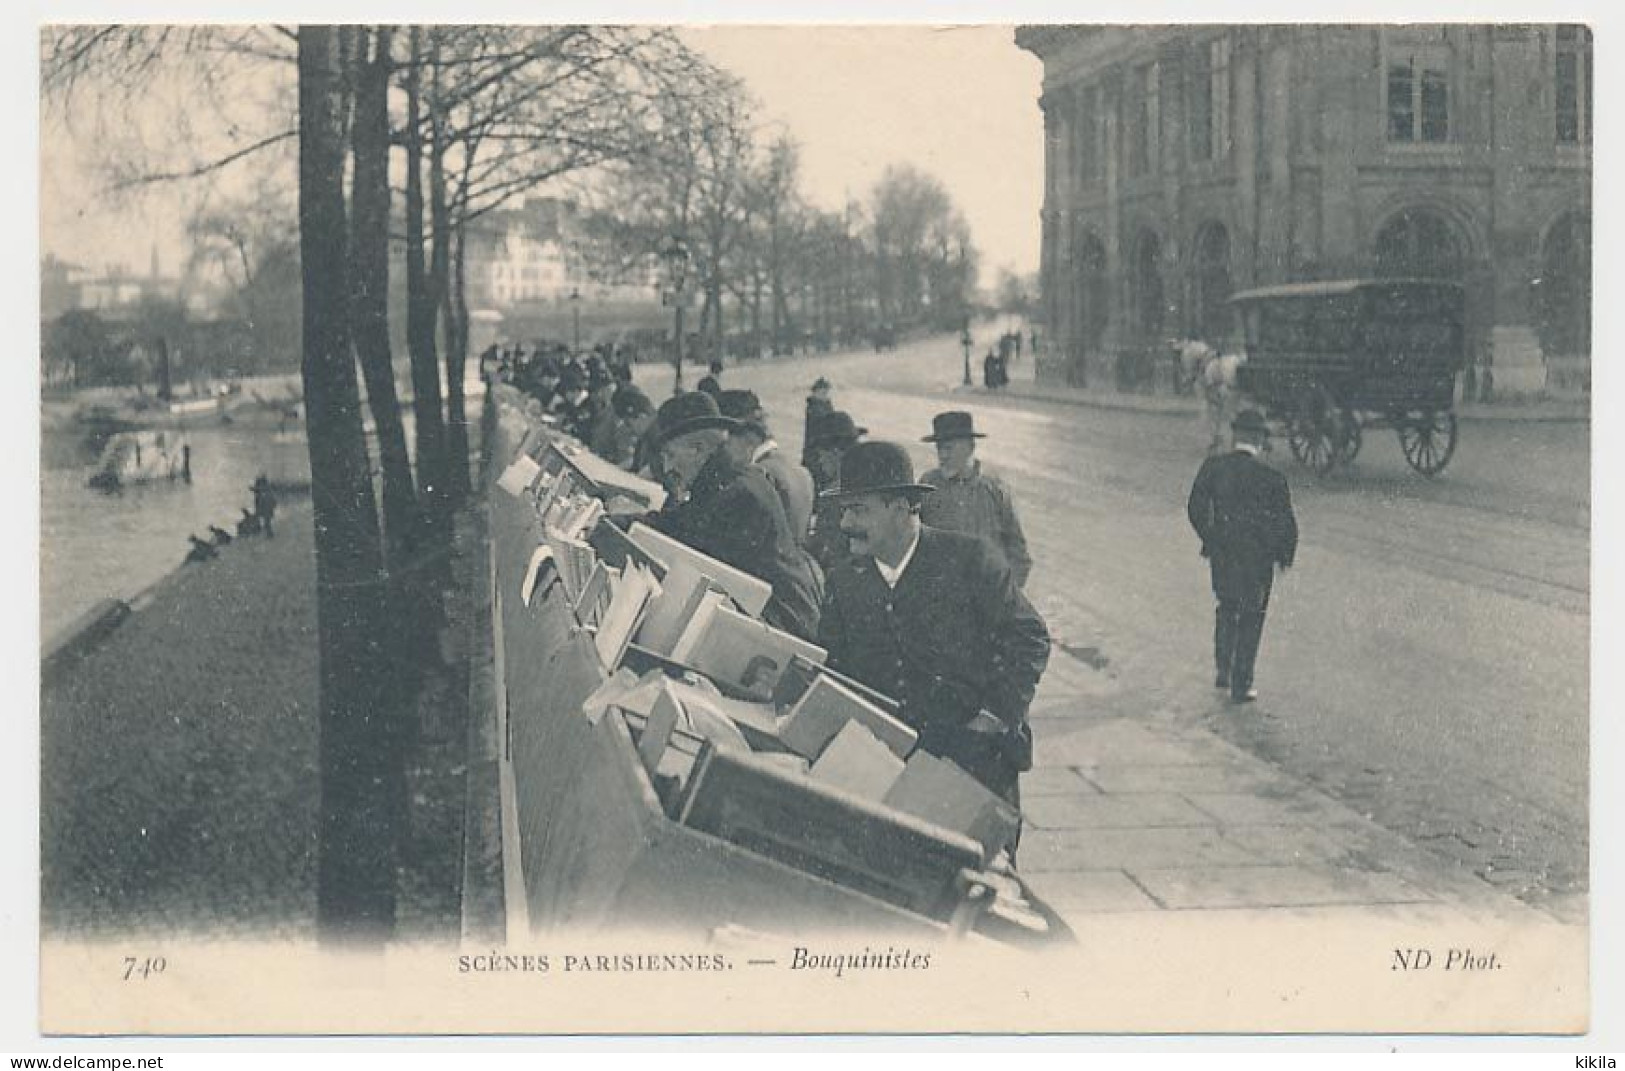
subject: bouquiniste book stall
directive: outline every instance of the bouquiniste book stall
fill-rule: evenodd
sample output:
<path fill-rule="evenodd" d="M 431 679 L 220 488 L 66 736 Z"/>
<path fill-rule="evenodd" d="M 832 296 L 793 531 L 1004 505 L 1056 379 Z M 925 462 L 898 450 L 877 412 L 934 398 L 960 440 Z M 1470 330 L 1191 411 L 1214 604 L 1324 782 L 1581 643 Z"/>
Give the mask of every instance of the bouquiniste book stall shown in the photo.
<path fill-rule="evenodd" d="M 522 414 L 517 393 L 500 387 L 491 511 L 493 599 L 503 763 L 504 854 L 510 935 L 567 927 L 661 929 L 713 934 L 725 928 L 937 933 L 1026 945 L 1062 939 L 1026 898 L 1006 854 L 1019 829 L 1019 815 L 960 769 L 921 750 L 892 700 L 826 667 L 824 650 L 761 621 L 770 585 L 662 534 L 645 520 L 664 501 L 664 488 L 601 460 L 562 433 Z"/>

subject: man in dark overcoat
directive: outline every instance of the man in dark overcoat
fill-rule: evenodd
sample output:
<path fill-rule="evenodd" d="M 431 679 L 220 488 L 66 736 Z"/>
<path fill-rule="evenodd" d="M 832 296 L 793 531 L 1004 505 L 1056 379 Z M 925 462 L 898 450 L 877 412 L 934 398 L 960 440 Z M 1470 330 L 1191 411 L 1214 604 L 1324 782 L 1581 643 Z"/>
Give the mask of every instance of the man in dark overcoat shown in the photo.
<path fill-rule="evenodd" d="M 747 389 L 726 389 L 718 397 L 718 406 L 723 415 L 733 418 L 738 423 L 729 433 L 729 448 L 738 464 L 759 466 L 778 493 L 793 535 L 804 546 L 809 533 L 815 491 L 813 478 L 808 470 L 785 454 L 767 426 L 767 414 L 755 392 Z"/>
<path fill-rule="evenodd" d="M 822 573 L 794 536 L 776 491 L 759 468 L 737 463 L 725 448 L 729 431 L 737 423 L 721 414 L 712 395 L 695 390 L 670 398 L 657 409 L 654 428 L 665 472 L 676 492 L 650 521 L 656 528 L 699 551 L 768 582 L 774 591 L 762 615 L 765 622 L 807 640 L 817 633 L 822 588 Z"/>
<path fill-rule="evenodd" d="M 895 443 L 875 442 L 854 445 L 842 458 L 839 489 L 831 493 L 840 504 L 840 527 L 850 543 L 851 558 L 830 572 L 818 642 L 828 650 L 830 666 L 899 701 L 902 719 L 919 732 L 919 747 L 960 766 L 994 792 L 1019 807 L 1018 773 L 1031 768 L 1033 741 L 1026 713 L 1048 660 L 1050 641 L 1045 623 L 1016 586 L 1005 558 L 983 539 L 924 527 L 919 520 L 919 501 L 933 489 L 915 481 L 907 451 Z"/>
<path fill-rule="evenodd" d="M 1268 438 L 1268 427 L 1261 413 L 1246 409 L 1232 422 L 1233 451 L 1206 459 L 1190 491 L 1187 507 L 1189 522 L 1201 540 L 1203 556 L 1209 558 L 1212 588 L 1217 600 L 1214 645 L 1217 687 L 1229 689 L 1232 700 L 1247 703 L 1257 698 L 1253 674 L 1276 567 L 1290 569 L 1295 555 L 1298 533 L 1286 478 L 1259 458 Z"/>

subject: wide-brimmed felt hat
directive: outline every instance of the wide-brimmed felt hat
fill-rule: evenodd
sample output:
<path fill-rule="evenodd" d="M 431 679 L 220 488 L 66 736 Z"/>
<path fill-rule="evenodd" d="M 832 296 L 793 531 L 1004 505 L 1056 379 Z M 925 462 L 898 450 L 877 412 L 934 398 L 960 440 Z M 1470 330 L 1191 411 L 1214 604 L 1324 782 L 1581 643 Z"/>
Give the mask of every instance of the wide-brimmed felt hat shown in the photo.
<path fill-rule="evenodd" d="M 675 437 L 695 431 L 715 428 L 731 430 L 739 424 L 734 419 L 721 415 L 714 398 L 706 392 L 694 391 L 673 396 L 661 404 L 656 413 L 654 438 L 657 444 L 663 445 Z"/>
<path fill-rule="evenodd" d="M 1255 409 L 1246 409 L 1239 413 L 1232 422 L 1231 427 L 1234 432 L 1257 434 L 1268 434 L 1269 430 L 1265 417 Z"/>
<path fill-rule="evenodd" d="M 972 414 L 962 411 L 948 411 L 936 415 L 933 419 L 933 433 L 925 437 L 921 441 L 933 443 L 968 438 L 984 438 L 985 435 L 974 430 Z"/>
<path fill-rule="evenodd" d="M 906 450 L 899 444 L 882 441 L 855 444 L 842 455 L 838 486 L 821 494 L 826 498 L 843 498 L 872 493 L 902 493 L 921 496 L 936 489 L 930 485 L 915 482 L 913 465 Z"/>
<path fill-rule="evenodd" d="M 814 447 L 843 443 L 855 443 L 857 439 L 867 432 L 866 428 L 856 426 L 850 414 L 840 409 L 815 417 L 809 436 L 807 445 Z"/>

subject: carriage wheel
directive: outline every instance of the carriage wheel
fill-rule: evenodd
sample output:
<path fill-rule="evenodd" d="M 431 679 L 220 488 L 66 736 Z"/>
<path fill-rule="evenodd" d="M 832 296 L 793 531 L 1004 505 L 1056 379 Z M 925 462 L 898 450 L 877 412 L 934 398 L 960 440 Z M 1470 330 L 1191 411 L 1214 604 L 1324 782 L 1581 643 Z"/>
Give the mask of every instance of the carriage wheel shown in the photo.
<path fill-rule="evenodd" d="M 1408 462 L 1420 474 L 1431 477 L 1442 471 L 1451 459 L 1457 444 L 1457 418 L 1452 411 L 1425 411 L 1414 418 L 1400 423 L 1397 429 L 1402 449 Z"/>
<path fill-rule="evenodd" d="M 1288 424 L 1288 443 L 1295 458 L 1319 475 L 1327 474 L 1338 459 L 1337 445 L 1333 437 L 1331 426 L 1311 415 L 1293 417 Z"/>

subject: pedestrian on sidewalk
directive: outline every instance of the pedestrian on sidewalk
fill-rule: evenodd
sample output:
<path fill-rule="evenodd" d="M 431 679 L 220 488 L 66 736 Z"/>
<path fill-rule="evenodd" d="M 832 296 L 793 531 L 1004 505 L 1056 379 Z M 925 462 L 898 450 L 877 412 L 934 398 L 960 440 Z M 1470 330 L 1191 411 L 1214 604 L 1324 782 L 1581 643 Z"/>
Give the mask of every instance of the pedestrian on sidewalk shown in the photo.
<path fill-rule="evenodd" d="M 274 537 L 273 522 L 278 500 L 265 473 L 260 473 L 250 488 L 253 496 L 254 515 L 259 520 L 260 530 L 268 537 Z"/>
<path fill-rule="evenodd" d="M 856 445 L 842 457 L 839 489 L 830 493 L 840 506 L 840 526 L 850 545 L 851 557 L 829 573 L 818 641 L 829 653 L 829 666 L 899 701 L 901 719 L 919 732 L 919 747 L 956 764 L 1019 810 L 1019 774 L 1032 766 L 1033 739 L 1026 716 L 1049 656 L 1050 640 L 1044 621 L 1016 586 L 1007 563 L 985 541 L 921 524 L 920 506 L 935 490 L 915 481 L 907 450 L 895 443 L 873 442 Z"/>
<path fill-rule="evenodd" d="M 981 461 L 975 457 L 976 441 L 986 436 L 974 429 L 972 413 L 949 410 L 933 417 L 933 432 L 921 441 L 934 444 L 940 464 L 921 477 L 921 482 L 937 489 L 921 503 L 921 521 L 934 528 L 964 533 L 984 539 L 997 548 L 1010 567 L 1018 589 L 1024 588 L 1032 568 L 1032 561 L 1009 487 L 997 476 L 984 470 Z"/>
<path fill-rule="evenodd" d="M 1270 433 L 1262 414 L 1251 409 L 1239 413 L 1232 426 L 1234 447 L 1230 453 L 1206 458 L 1193 484 L 1187 504 L 1188 520 L 1202 542 L 1202 555 L 1209 559 L 1212 589 L 1217 601 L 1214 637 L 1215 687 L 1229 690 L 1232 701 L 1240 703 L 1255 700 L 1254 669 L 1276 567 L 1284 571 L 1293 565 L 1298 532 L 1286 478 L 1261 460 Z"/>

